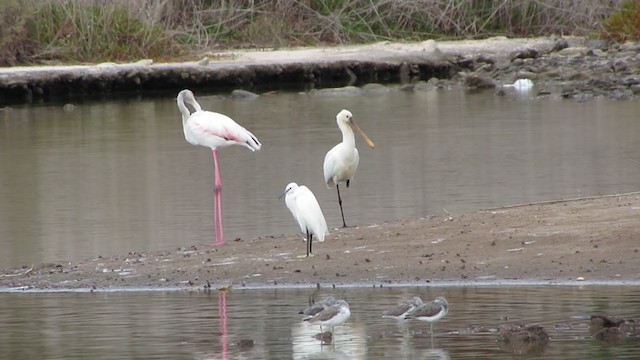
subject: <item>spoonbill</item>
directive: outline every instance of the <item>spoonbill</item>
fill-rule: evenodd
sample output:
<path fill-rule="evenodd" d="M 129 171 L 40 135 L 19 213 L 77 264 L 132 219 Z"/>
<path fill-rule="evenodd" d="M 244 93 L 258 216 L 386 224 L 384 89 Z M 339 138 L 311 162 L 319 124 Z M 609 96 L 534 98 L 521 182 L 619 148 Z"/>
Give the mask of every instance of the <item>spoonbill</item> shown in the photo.
<path fill-rule="evenodd" d="M 307 321 L 310 323 L 316 323 L 320 325 L 320 330 L 322 333 L 322 326 L 328 326 L 332 328 L 332 332 L 334 327 L 342 324 L 348 320 L 351 314 L 349 304 L 344 300 L 337 300 L 335 304 L 318 313 L 312 317 L 303 319 L 303 321 Z"/>
<path fill-rule="evenodd" d="M 405 319 L 414 319 L 429 322 L 430 324 L 432 341 L 433 339 L 433 323 L 443 318 L 448 312 L 448 302 L 444 297 L 440 296 L 435 299 L 435 300 L 421 305 L 416 307 L 415 309 L 405 316 Z"/>
<path fill-rule="evenodd" d="M 255 136 L 228 116 L 218 113 L 204 110 L 196 100 L 192 91 L 186 89 L 179 92 L 177 98 L 177 105 L 181 113 L 185 138 L 190 144 L 208 147 L 212 150 L 214 163 L 214 223 L 215 237 L 213 245 L 217 246 L 224 244 L 224 235 L 222 215 L 222 183 L 218 161 L 218 149 L 233 145 L 245 146 L 252 151 L 260 150 L 261 144 Z M 190 113 L 187 103 L 193 107 L 194 113 Z"/>
<path fill-rule="evenodd" d="M 285 196 L 285 203 L 300 227 L 302 233 L 306 235 L 307 244 L 306 249 L 306 257 L 313 256 L 312 251 L 312 241 L 314 234 L 320 242 L 324 242 L 324 237 L 329 234 L 327 224 L 319 204 L 315 196 L 308 187 L 303 185 L 299 186 L 294 182 L 287 185 L 284 191 L 278 198 Z"/>
<path fill-rule="evenodd" d="M 342 110 L 337 114 L 336 119 L 337 124 L 342 134 L 342 142 L 336 145 L 330 150 L 326 154 L 323 165 L 324 179 L 328 189 L 335 185 L 342 217 L 343 227 L 347 227 L 344 216 L 339 187 L 339 182 L 346 182 L 346 187 L 349 187 L 350 183 L 354 176 L 359 162 L 359 154 L 355 144 L 354 129 L 358 131 L 370 148 L 376 147 L 374 143 L 354 121 L 352 113 L 347 110 Z"/>

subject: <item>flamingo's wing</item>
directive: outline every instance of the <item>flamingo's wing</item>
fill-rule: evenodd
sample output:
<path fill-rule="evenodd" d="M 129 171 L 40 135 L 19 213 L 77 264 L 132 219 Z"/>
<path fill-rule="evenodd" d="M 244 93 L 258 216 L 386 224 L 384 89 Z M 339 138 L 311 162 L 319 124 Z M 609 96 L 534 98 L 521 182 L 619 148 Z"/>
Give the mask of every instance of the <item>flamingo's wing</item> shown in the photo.
<path fill-rule="evenodd" d="M 257 138 L 250 132 L 241 126 L 229 117 L 223 114 L 207 111 L 195 111 L 189 118 L 186 125 L 192 137 L 189 141 L 198 145 L 206 146 L 212 148 L 218 148 L 233 145 L 241 145 L 246 147 L 253 151 L 261 149 L 261 144 Z"/>

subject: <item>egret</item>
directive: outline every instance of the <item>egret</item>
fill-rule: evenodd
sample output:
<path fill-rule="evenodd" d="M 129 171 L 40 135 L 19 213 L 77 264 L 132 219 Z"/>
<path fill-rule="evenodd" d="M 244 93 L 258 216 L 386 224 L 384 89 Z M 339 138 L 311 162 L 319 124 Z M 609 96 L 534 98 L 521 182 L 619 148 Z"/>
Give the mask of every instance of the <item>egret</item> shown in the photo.
<path fill-rule="evenodd" d="M 422 298 L 415 296 L 410 299 L 392 307 L 383 312 L 382 316 L 388 318 L 394 318 L 400 320 L 404 320 L 405 316 L 415 309 L 417 307 L 423 304 Z"/>
<path fill-rule="evenodd" d="M 312 251 L 312 241 L 314 234 L 320 242 L 324 241 L 325 235 L 329 235 L 327 224 L 319 204 L 315 196 L 310 189 L 303 185 L 299 186 L 294 182 L 287 185 L 284 191 L 279 197 L 285 196 L 285 203 L 300 227 L 302 233 L 306 235 L 307 242 L 306 251 L 306 257 L 313 256 Z"/>
<path fill-rule="evenodd" d="M 448 302 L 444 297 L 440 296 L 435 299 L 435 300 L 421 305 L 415 308 L 415 309 L 405 316 L 405 319 L 414 319 L 422 321 L 430 322 L 432 341 L 433 339 L 433 323 L 443 318 L 448 312 Z"/>
<path fill-rule="evenodd" d="M 346 187 L 349 187 L 350 183 L 354 176 L 359 162 L 359 154 L 355 144 L 354 129 L 358 131 L 365 141 L 372 149 L 376 146 L 373 142 L 356 123 L 351 112 L 347 110 L 342 110 L 337 114 L 336 119 L 337 124 L 342 134 L 342 142 L 336 145 L 330 150 L 326 154 L 323 165 L 324 179 L 328 189 L 335 185 L 337 192 L 343 223 L 343 227 L 347 227 L 345 220 L 339 188 L 339 182 L 346 182 Z"/>
<path fill-rule="evenodd" d="M 179 92 L 177 99 L 177 104 L 182 116 L 183 129 L 185 138 L 190 144 L 208 147 L 212 150 L 214 163 L 214 228 L 215 234 L 214 245 L 224 245 L 224 235 L 222 215 L 222 183 L 220 175 L 218 160 L 218 149 L 233 145 L 239 145 L 244 146 L 253 151 L 261 149 L 261 144 L 255 136 L 226 115 L 209 111 L 204 111 L 196 100 L 192 91 L 186 89 Z M 195 109 L 192 114 L 186 104 L 190 105 Z"/>
<path fill-rule="evenodd" d="M 350 311 L 349 304 L 344 300 L 337 300 L 335 304 L 331 306 L 320 312 L 313 317 L 304 319 L 303 321 L 307 321 L 310 323 L 316 323 L 320 326 L 320 330 L 322 333 L 322 326 L 328 326 L 332 328 L 332 332 L 334 327 L 342 324 L 348 320 L 350 316 Z"/>

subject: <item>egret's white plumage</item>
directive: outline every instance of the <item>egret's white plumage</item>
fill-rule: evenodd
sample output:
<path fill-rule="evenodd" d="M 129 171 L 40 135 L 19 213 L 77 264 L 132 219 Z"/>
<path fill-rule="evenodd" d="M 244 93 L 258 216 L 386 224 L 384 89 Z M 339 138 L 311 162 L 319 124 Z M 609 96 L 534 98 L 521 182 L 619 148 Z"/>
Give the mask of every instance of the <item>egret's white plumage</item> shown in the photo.
<path fill-rule="evenodd" d="M 337 124 L 342 134 L 342 142 L 336 145 L 330 150 L 326 154 L 323 165 L 324 180 L 328 188 L 336 186 L 343 223 L 343 227 L 347 227 L 344 216 L 339 188 L 339 182 L 346 182 L 346 186 L 349 187 L 350 183 L 354 176 L 359 162 L 359 154 L 355 144 L 354 129 L 358 131 L 365 141 L 372 149 L 376 146 L 356 123 L 351 112 L 347 110 L 342 110 L 337 114 L 336 119 Z"/>
<path fill-rule="evenodd" d="M 226 115 L 209 111 L 204 111 L 195 98 L 194 93 L 186 89 L 179 92 L 177 99 L 177 105 L 181 113 L 185 139 L 191 144 L 208 147 L 212 150 L 214 161 L 214 220 L 215 238 L 214 245 L 222 245 L 224 241 L 224 233 L 223 229 L 221 199 L 222 183 L 219 170 L 218 159 L 218 149 L 232 145 L 242 145 L 253 151 L 261 149 L 261 144 L 255 136 Z M 193 106 L 194 112 L 190 111 L 186 104 Z"/>
<path fill-rule="evenodd" d="M 302 232 L 307 237 L 307 258 L 312 252 L 312 241 L 314 234 L 320 242 L 324 241 L 325 236 L 329 234 L 327 224 L 319 204 L 315 196 L 310 189 L 303 185 L 299 186 L 294 182 L 287 185 L 281 197 L 284 195 L 286 205 L 299 225 Z"/>

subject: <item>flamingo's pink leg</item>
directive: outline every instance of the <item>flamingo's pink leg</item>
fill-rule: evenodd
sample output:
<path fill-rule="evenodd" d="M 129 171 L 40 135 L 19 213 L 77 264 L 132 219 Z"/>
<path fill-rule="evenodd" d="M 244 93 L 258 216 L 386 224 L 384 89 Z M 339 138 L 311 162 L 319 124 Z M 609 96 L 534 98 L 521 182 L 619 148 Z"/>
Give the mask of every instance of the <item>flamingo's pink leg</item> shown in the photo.
<path fill-rule="evenodd" d="M 214 221 L 215 239 L 213 245 L 215 246 L 219 246 L 224 244 L 224 235 L 222 215 L 222 184 L 219 167 L 218 157 L 218 153 L 217 149 L 213 149 L 214 167 Z"/>

